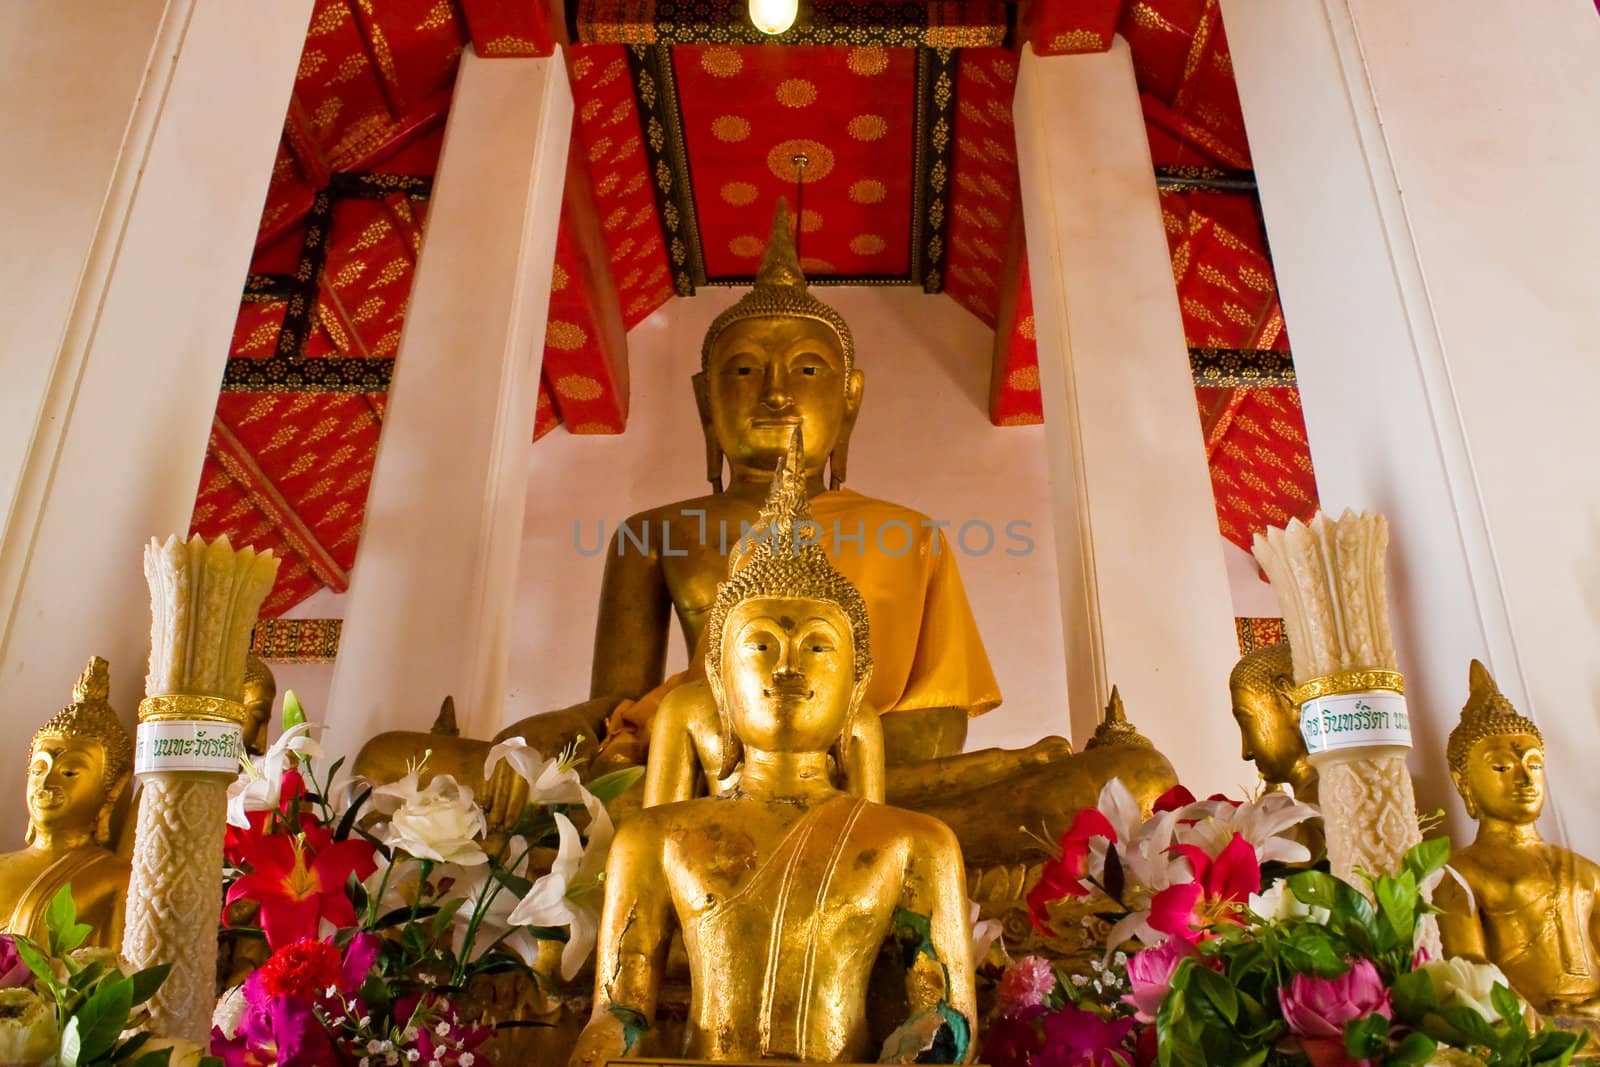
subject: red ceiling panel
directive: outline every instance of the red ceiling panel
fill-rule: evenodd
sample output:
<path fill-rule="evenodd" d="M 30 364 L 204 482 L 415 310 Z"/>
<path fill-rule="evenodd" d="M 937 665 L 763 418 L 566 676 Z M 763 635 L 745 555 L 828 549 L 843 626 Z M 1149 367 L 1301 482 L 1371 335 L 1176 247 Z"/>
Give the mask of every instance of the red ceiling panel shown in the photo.
<path fill-rule="evenodd" d="M 580 142 L 590 180 L 596 213 L 603 230 L 626 329 L 631 328 L 672 297 L 673 289 L 640 129 L 640 122 L 622 45 L 581 45 L 567 49 Z"/>
<path fill-rule="evenodd" d="M 1249 552 L 1254 533 L 1286 524 L 1291 518 L 1310 519 L 1318 508 L 1316 485 L 1297 389 L 1288 388 L 1222 389 L 1201 387 L 1196 390 L 1205 437 L 1220 531 L 1231 541 Z"/>
<path fill-rule="evenodd" d="M 1271 264 L 1262 241 L 1258 207 L 1253 197 L 1206 190 L 1162 192 L 1162 215 L 1172 257 L 1173 274 L 1190 347 L 1290 350 Z"/>
<path fill-rule="evenodd" d="M 958 69 L 955 162 L 948 235 L 950 248 L 945 291 L 989 325 L 995 326 L 1008 235 L 1018 203 L 1018 177 L 1011 109 L 1017 74 L 1016 58 L 1005 49 L 969 49 L 962 52 Z"/>
<path fill-rule="evenodd" d="M 674 49 L 674 61 L 707 274 L 711 278 L 749 276 L 757 269 L 777 197 L 795 198 L 794 154 L 806 154 L 804 214 L 799 226 L 802 263 L 810 274 L 908 275 L 910 269 L 916 53 L 910 49 L 826 47 L 682 46 Z"/>
<path fill-rule="evenodd" d="M 420 246 L 427 203 L 396 194 L 380 200 L 348 198 L 336 202 L 313 328 L 307 343 L 306 356 L 393 357 L 396 352 Z"/>
<path fill-rule="evenodd" d="M 1218 0 L 1140 0 L 1126 5 L 1118 31 L 1129 41 L 1156 164 L 1161 165 L 1204 165 L 1243 168 L 1250 167 L 1248 146 L 1229 53 L 1222 27 Z"/>

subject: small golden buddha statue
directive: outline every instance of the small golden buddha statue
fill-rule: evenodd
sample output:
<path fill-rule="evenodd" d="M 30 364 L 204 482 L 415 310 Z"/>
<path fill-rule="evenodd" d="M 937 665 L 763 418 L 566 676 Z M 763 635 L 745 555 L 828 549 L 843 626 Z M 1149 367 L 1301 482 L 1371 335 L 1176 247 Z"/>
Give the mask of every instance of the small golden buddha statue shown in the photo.
<path fill-rule="evenodd" d="M 705 437 L 710 494 L 646 510 L 628 518 L 608 549 L 595 641 L 590 701 L 512 723 L 495 740 L 519 736 L 544 753 L 557 751 L 576 736 L 604 739 L 596 769 L 649 763 L 643 805 L 667 803 L 718 790 L 725 770 L 718 735 L 719 714 L 704 675 L 708 617 L 731 549 L 758 518 L 773 472 L 798 428 L 803 438 L 803 478 L 821 551 L 860 592 L 874 625 L 876 666 L 839 768 L 851 793 L 931 814 L 955 828 L 971 863 L 1010 862 L 1039 851 L 1039 839 L 1054 840 L 1111 776 L 1119 776 L 1147 806 L 1177 781 L 1169 762 L 1153 749 L 1116 747 L 1075 755 L 1066 739 L 1050 736 L 1024 749 L 963 752 L 969 718 L 998 706 L 1001 696 L 961 580 L 954 552 L 932 521 L 916 511 L 844 488 L 850 440 L 865 386 L 843 315 L 810 293 L 797 257 L 786 207 L 780 200 L 756 285 L 712 323 L 702 347 L 702 370 L 692 379 Z M 397 779 L 430 748 L 430 772 L 452 774 L 485 796 L 491 821 L 502 825 L 522 811 L 527 785 L 504 765 L 489 784 L 480 782 L 487 743 L 396 732 L 372 738 L 357 758 L 355 771 L 376 781 Z M 690 654 L 688 671 L 665 678 L 665 656 L 675 617 Z"/>
<path fill-rule="evenodd" d="M 1470 670 L 1470 696 L 1447 742 L 1447 757 L 1454 783 L 1479 828 L 1473 843 L 1452 853 L 1450 864 L 1471 891 L 1447 876 L 1434 892 L 1434 903 L 1440 907 L 1439 926 L 1445 952 L 1492 962 L 1504 973 L 1514 990 L 1543 1015 L 1600 1021 L 1600 916 L 1594 905 L 1600 885 L 1600 866 L 1571 851 L 1545 842 L 1535 827 L 1545 800 L 1544 749 L 1541 732 L 1502 695 L 1482 663 L 1473 660 Z"/>
<path fill-rule="evenodd" d="M 110 704 L 107 661 L 93 656 L 73 691 L 73 703 L 54 715 L 35 733 L 31 747 L 26 800 L 29 814 L 26 849 L 0 856 L 0 929 L 42 941 L 46 937 L 45 914 L 50 901 L 63 886 L 71 885 L 80 921 L 93 925 L 92 945 L 113 949 L 120 948 L 130 864 L 110 849 L 112 812 L 131 780 L 134 745 Z"/>
<path fill-rule="evenodd" d="M 960 1062 L 972 1046 L 975 994 L 963 862 L 953 832 L 933 818 L 851 795 L 834 788 L 829 764 L 861 714 L 874 667 L 866 602 L 820 549 L 796 534 L 807 515 L 803 481 L 780 474 L 757 532 L 772 534 L 735 553 L 707 617 L 706 679 L 719 709 L 719 731 L 737 770 L 734 788 L 722 795 L 647 808 L 621 824 L 608 857 L 597 951 L 594 1008 L 570 1062 L 577 1067 L 596 1067 L 646 1049 L 671 934 L 681 928 L 692 990 L 681 1055 L 715 1061 L 769 1059 L 862 1063 L 873 1057 L 866 1013 L 869 976 L 883 943 L 900 927 L 926 930 L 906 984 L 913 1017 L 884 1047 L 903 1063 L 929 1046 Z"/>
<path fill-rule="evenodd" d="M 1262 779 L 1270 784 L 1291 786 L 1297 799 L 1315 804 L 1317 797 L 1318 774 L 1310 762 L 1299 726 L 1299 710 L 1288 694 L 1293 687 L 1293 666 L 1288 643 L 1279 643 L 1250 651 L 1240 658 L 1229 677 L 1233 714 L 1241 734 L 1241 758 L 1254 762 Z"/>
<path fill-rule="evenodd" d="M 243 730 L 243 744 L 246 751 L 253 755 L 263 755 L 267 749 L 269 725 L 276 696 L 276 682 L 270 667 L 261 659 L 253 653 L 247 657 L 246 671 L 244 679 L 242 704 L 247 712 Z"/>

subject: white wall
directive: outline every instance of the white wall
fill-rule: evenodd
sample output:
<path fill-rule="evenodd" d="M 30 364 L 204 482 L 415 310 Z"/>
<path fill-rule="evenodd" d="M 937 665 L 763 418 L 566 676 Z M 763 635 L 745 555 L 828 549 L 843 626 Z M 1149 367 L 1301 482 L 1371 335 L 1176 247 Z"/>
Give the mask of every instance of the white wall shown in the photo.
<path fill-rule="evenodd" d="M 849 486 L 955 523 L 982 518 L 1000 531 L 1011 518 L 1031 521 L 1035 550 L 1026 557 L 1008 557 L 998 548 L 985 557 L 959 556 L 962 575 L 1005 699 L 1003 706 L 973 722 L 968 747 L 1025 745 L 1048 733 L 1067 733 L 1065 672 L 1042 427 L 995 428 L 986 415 L 992 333 L 953 301 L 907 288 L 819 288 L 851 323 L 866 384 L 864 409 L 851 446 Z M 539 709 L 564 706 L 587 697 L 603 555 L 583 556 L 574 545 L 574 521 L 582 523 L 582 544 L 592 552 L 601 521 L 608 537 L 615 522 L 633 511 L 705 493 L 703 445 L 689 379 L 698 368 L 701 340 L 710 321 L 740 294 L 736 289 L 706 288 L 692 299 L 671 301 L 630 333 L 631 413 L 628 431 L 620 436 L 574 436 L 558 429 L 531 448 L 528 504 L 505 715 L 511 720 Z M 687 655 L 675 636 L 668 670 L 680 669 Z"/>

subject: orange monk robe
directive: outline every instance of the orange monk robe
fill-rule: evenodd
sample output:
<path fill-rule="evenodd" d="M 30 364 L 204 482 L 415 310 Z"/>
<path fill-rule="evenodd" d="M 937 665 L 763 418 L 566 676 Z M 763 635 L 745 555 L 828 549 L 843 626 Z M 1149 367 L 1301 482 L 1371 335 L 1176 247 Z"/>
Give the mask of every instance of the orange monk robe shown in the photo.
<path fill-rule="evenodd" d="M 941 532 L 921 513 L 845 489 L 825 492 L 809 501 L 812 518 L 819 526 L 819 538 L 833 565 L 854 584 L 867 604 L 873 671 L 865 699 L 882 713 L 959 706 L 975 716 L 998 706 L 1002 697 L 963 587 L 955 554 Z M 675 674 L 637 701 L 625 701 L 611 714 L 607 734 L 648 734 L 648 725 L 663 695 L 683 681 L 704 678 L 705 634 L 701 634 L 687 671 Z M 740 531 L 728 532 L 730 548 Z"/>

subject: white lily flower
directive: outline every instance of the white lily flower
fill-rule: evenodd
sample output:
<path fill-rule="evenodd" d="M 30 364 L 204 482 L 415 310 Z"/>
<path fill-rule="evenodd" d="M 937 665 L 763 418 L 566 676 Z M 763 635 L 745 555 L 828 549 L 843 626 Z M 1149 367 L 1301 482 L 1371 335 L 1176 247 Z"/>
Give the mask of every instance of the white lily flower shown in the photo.
<path fill-rule="evenodd" d="M 1224 801 L 1204 801 L 1189 805 L 1180 811 L 1180 823 L 1185 827 L 1180 833 L 1181 841 L 1198 845 L 1210 855 L 1217 856 L 1237 832 L 1253 847 L 1260 863 L 1274 862 L 1299 863 L 1310 860 L 1309 850 L 1301 843 L 1280 835 L 1286 830 L 1318 815 L 1318 809 L 1282 793 L 1267 793 L 1259 798 L 1236 806 Z"/>
<path fill-rule="evenodd" d="M 240 776 L 229 786 L 227 823 L 245 830 L 249 827 L 248 812 L 271 810 L 280 804 L 283 774 L 298 760 L 320 759 L 323 755 L 322 747 L 311 735 L 313 724 L 302 722 L 283 732 L 258 762 L 242 758 Z"/>
<path fill-rule="evenodd" d="M 613 834 L 613 824 L 601 801 L 583 785 L 575 768 L 575 744 L 548 760 L 521 737 L 512 737 L 492 747 L 485 761 L 484 778 L 489 781 L 498 763 L 507 762 L 529 785 L 528 802 L 534 805 L 582 804 L 591 818 L 586 830 L 591 848 L 598 847 L 603 856 Z"/>
<path fill-rule="evenodd" d="M 376 835 L 385 844 L 420 859 L 469 867 L 485 864 L 489 860 L 479 841 L 488 832 L 484 816 L 471 789 L 459 784 L 450 774 L 433 777 L 426 790 L 414 790 L 415 772 L 407 777 L 411 785 L 400 793 L 401 803 L 392 813 L 388 823 L 378 828 Z"/>
<path fill-rule="evenodd" d="M 499 939 L 499 944 L 513 952 L 531 967 L 536 961 L 539 943 L 528 930 L 511 922 L 511 914 L 520 902 L 514 893 L 495 878 L 492 869 L 486 866 L 463 872 L 451 887 L 449 897 L 462 897 L 464 902 L 454 915 L 451 946 L 458 957 L 468 954 L 469 961 L 478 959 Z M 508 844 L 507 853 L 515 855 L 527 852 L 526 841 L 515 836 Z M 474 916 L 482 911 L 471 946 L 466 945 L 466 937 Z"/>
<path fill-rule="evenodd" d="M 569 980 L 579 971 L 595 945 L 600 913 L 592 902 L 604 864 L 605 848 L 592 845 L 585 851 L 577 828 L 564 814 L 556 813 L 554 817 L 560 835 L 558 853 L 550 872 L 537 880 L 507 918 L 511 924 L 522 926 L 567 927 L 569 936 L 562 952 L 561 971 L 564 980 Z"/>

